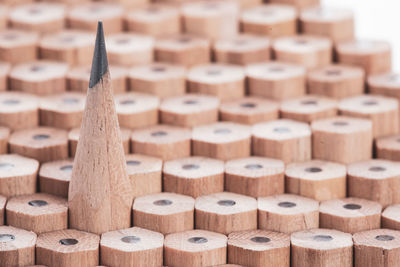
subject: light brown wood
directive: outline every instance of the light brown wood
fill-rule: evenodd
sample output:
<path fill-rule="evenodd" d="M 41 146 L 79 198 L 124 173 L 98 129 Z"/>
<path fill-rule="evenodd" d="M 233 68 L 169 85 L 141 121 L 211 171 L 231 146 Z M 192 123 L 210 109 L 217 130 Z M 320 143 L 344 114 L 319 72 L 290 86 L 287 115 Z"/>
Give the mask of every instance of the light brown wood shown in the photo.
<path fill-rule="evenodd" d="M 3 0 L 2 2 L 3 4 L 8 6 L 11 7 L 27 3 L 31 3 L 34 1 L 32 0 Z"/>
<path fill-rule="evenodd" d="M 390 136 L 378 138 L 375 141 L 377 158 L 379 158 L 396 161 L 400 161 L 400 135 L 392 135 L 394 136 Z"/>
<path fill-rule="evenodd" d="M 332 60 L 332 41 L 325 37 L 320 37 L 308 35 L 296 35 L 298 36 L 281 37 L 276 39 L 272 47 L 276 60 L 281 61 L 294 63 L 303 65 L 309 70 L 323 67 L 330 64 Z"/>
<path fill-rule="evenodd" d="M 53 161 L 45 163 L 40 166 L 39 175 L 39 184 L 40 192 L 46 193 L 65 198 L 69 197 L 68 196 L 68 191 L 69 183 L 71 178 L 71 174 L 73 166 L 73 159 L 67 159 L 65 160 Z"/>
<path fill-rule="evenodd" d="M 236 123 L 228 122 L 219 122 L 203 126 L 198 126 L 193 128 L 192 137 L 192 155 L 216 158 L 222 160 L 227 160 L 250 156 L 251 144 L 251 128 L 248 126 Z"/>
<path fill-rule="evenodd" d="M 308 123 L 310 123 L 316 120 L 321 119 L 332 117 L 337 115 L 337 102 L 333 99 L 328 98 L 315 95 L 305 95 L 305 96 L 293 99 L 288 100 L 281 102 L 280 109 L 280 114 L 282 118 L 290 119 Z"/>
<path fill-rule="evenodd" d="M 104 24 L 104 30 L 106 34 L 118 33 L 122 31 L 122 25 L 123 7 L 116 3 L 94 2 L 89 2 L 87 3 L 82 3 L 70 9 L 67 14 L 67 23 L 70 28 L 77 29 L 85 30 L 95 32 L 97 24 L 100 19 Z"/>
<path fill-rule="evenodd" d="M 381 227 L 384 228 L 396 230 L 400 230 L 400 204 L 395 205 L 388 206 L 382 213 L 381 216 Z"/>
<path fill-rule="evenodd" d="M 88 88 L 90 72 L 91 70 L 91 66 L 83 66 L 79 67 L 75 67 L 69 70 L 66 76 L 68 90 L 73 91 L 82 92 L 86 93 Z M 128 84 L 127 79 L 128 73 L 128 69 L 123 67 L 115 66 L 110 66 L 111 82 L 114 94 L 123 93 L 127 91 Z"/>
<path fill-rule="evenodd" d="M 42 34 L 50 33 L 62 30 L 65 25 L 65 6 L 61 4 L 57 3 L 45 3 L 47 2 L 38 3 L 36 2 L 17 6 L 10 11 L 9 16 L 9 23 L 12 28 L 30 31 L 38 32 Z"/>
<path fill-rule="evenodd" d="M 16 66 L 12 69 L 9 75 L 9 86 L 11 90 L 13 90 L 40 95 L 47 95 L 64 92 L 66 89 L 66 76 L 68 69 L 68 65 L 64 63 L 42 60 L 23 63 Z"/>
<path fill-rule="evenodd" d="M 265 4 L 263 5 L 258 5 L 243 11 L 240 16 L 240 25 L 243 32 L 248 33 L 263 35 L 267 35 L 271 37 L 289 36 L 296 34 L 297 28 L 297 13 L 295 8 L 287 5 L 275 4 Z"/>
<path fill-rule="evenodd" d="M 398 231 L 386 229 L 375 229 L 377 230 L 364 231 L 353 235 L 354 247 L 354 267 L 393 267 L 398 265 L 400 258 L 400 232 Z"/>
<path fill-rule="evenodd" d="M 228 239 L 228 262 L 233 263 L 240 264 L 244 266 L 251 266 L 258 267 L 265 266 L 266 262 L 270 266 L 290 267 L 290 236 L 286 234 L 282 233 L 260 230 L 253 230 L 251 231 L 242 231 L 229 234 Z"/>
<path fill-rule="evenodd" d="M 383 74 L 369 75 L 367 81 L 368 91 L 372 94 L 382 95 L 390 97 L 394 97 L 398 99 L 399 101 L 400 97 L 400 75 L 395 73 L 385 73 Z"/>
<path fill-rule="evenodd" d="M 224 39 L 218 40 L 214 43 L 213 48 L 215 61 L 222 63 L 242 65 L 244 66 L 248 64 L 267 61 L 271 60 L 271 45 L 270 41 L 267 37 L 246 34 L 242 34 L 235 37 L 228 39 Z"/>
<path fill-rule="evenodd" d="M 37 194 L 18 196 L 8 199 L 6 209 L 7 225 L 8 225 L 34 232 L 38 235 L 42 233 L 66 229 L 68 226 L 68 207 L 66 199 L 42 193 Z"/>
<path fill-rule="evenodd" d="M 28 94 L 17 92 L 0 92 L 0 125 L 7 127 L 12 131 L 26 129 L 38 126 L 39 122 L 39 113 L 38 108 L 39 104 L 39 100 L 36 96 Z"/>
<path fill-rule="evenodd" d="M 218 121 L 218 109 L 220 102 L 218 98 L 213 96 L 196 94 L 185 94 L 185 95 L 167 98 L 163 100 L 160 106 L 160 117 L 161 123 L 178 126 L 187 127 L 192 127 L 214 123 L 214 122 Z"/>
<path fill-rule="evenodd" d="M 82 116 L 85 104 L 85 95 L 80 93 L 69 92 L 65 93 L 43 97 L 40 100 L 39 109 L 40 125 L 64 129 L 67 130 L 81 126 Z"/>
<path fill-rule="evenodd" d="M 285 175 L 285 191 L 288 193 L 295 194 L 314 199 L 318 201 L 322 201 L 346 197 L 346 166 L 341 164 L 326 161 L 316 160 L 312 160 L 302 163 L 293 163 L 286 166 Z"/>
<path fill-rule="evenodd" d="M 89 2 L 91 0 L 50 0 L 47 2 L 56 2 L 63 3 L 68 8 L 75 6 L 78 4 L 85 3 L 85 2 Z M 24 1 L 28 2 L 31 1 L 32 3 L 32 0 L 18 0 L 20 1 Z"/>
<path fill-rule="evenodd" d="M 68 132 L 69 151 L 70 157 L 75 157 L 76 152 L 80 134 L 80 128 L 75 128 Z M 120 128 L 121 133 L 122 143 L 125 154 L 129 154 L 130 152 L 130 144 L 131 130 L 124 128 Z"/>
<path fill-rule="evenodd" d="M 181 232 L 193 229 L 194 225 L 194 205 L 195 201 L 192 197 L 170 193 L 160 193 L 138 197 L 134 200 L 133 209 L 133 225 L 139 227 L 162 233 L 165 235 L 172 233 Z"/>
<path fill-rule="evenodd" d="M 337 266 L 346 267 L 353 267 L 353 243 L 351 234 L 341 232 L 336 230 L 326 229 L 312 229 L 310 230 L 306 230 L 294 233 L 291 236 L 291 266 L 296 267 L 322 266 L 327 267 L 333 267 Z"/>
<path fill-rule="evenodd" d="M 160 38 L 156 41 L 155 46 L 155 59 L 158 61 L 182 65 L 187 67 L 191 67 L 197 65 L 209 63 L 211 59 L 211 42 L 206 38 L 188 34 L 182 34 L 180 35 L 174 35 L 166 37 Z"/>
<path fill-rule="evenodd" d="M 193 230 L 189 231 L 167 235 L 164 242 L 164 264 L 168 266 L 180 267 L 193 266 L 191 267 L 213 266 L 227 263 L 226 262 L 227 248 L 227 237 L 221 234 L 202 230 Z"/>
<path fill-rule="evenodd" d="M 131 137 L 131 142 L 132 152 L 152 156 L 158 157 L 164 160 L 170 160 L 189 156 L 191 152 L 190 142 L 191 138 L 191 131 L 187 128 L 165 125 L 160 124 L 160 125 L 153 126 L 142 129 L 133 130 Z"/>
<path fill-rule="evenodd" d="M 165 162 L 163 168 L 163 190 L 166 192 L 172 192 L 191 196 L 194 198 L 205 195 L 224 191 L 224 165 L 223 161 L 209 158 L 191 156 L 193 157 L 187 157 Z"/>
<path fill-rule="evenodd" d="M 261 4 L 262 4 L 263 1 L 261 0 L 238 0 L 235 2 L 237 2 L 242 10 L 255 6 L 257 6 Z"/>
<path fill-rule="evenodd" d="M 291 5 L 299 9 L 300 9 L 308 7 L 317 6 L 320 4 L 320 0 L 271 0 L 268 2 L 274 3 L 278 3 Z"/>
<path fill-rule="evenodd" d="M 244 267 L 242 265 L 230 264 L 224 264 L 220 265 L 214 265 L 217 267 Z"/>
<path fill-rule="evenodd" d="M 115 95 L 116 109 L 120 126 L 131 129 L 141 128 L 154 125 L 158 123 L 158 115 L 159 99 L 154 96 L 146 94 L 134 92 L 128 92 L 130 93 L 119 94 Z"/>
<path fill-rule="evenodd" d="M 140 8 L 146 6 L 150 4 L 151 0 L 133 0 L 135 1 L 129 0 L 104 0 L 103 2 L 113 3 L 117 3 L 121 5 L 126 9 L 135 9 Z"/>
<path fill-rule="evenodd" d="M 90 64 L 93 53 L 93 47 L 94 37 L 93 33 L 84 31 L 72 30 L 64 30 L 54 34 L 48 35 L 41 39 L 39 45 L 39 49 L 40 57 L 44 59 L 59 61 L 65 62 L 71 65 L 85 65 Z"/>
<path fill-rule="evenodd" d="M 1 266 L 7 267 L 32 265 L 35 264 L 35 246 L 37 238 L 37 234 L 21 229 L 15 228 L 11 226 L 0 226 L 0 260 Z"/>
<path fill-rule="evenodd" d="M 137 267 L 142 266 L 157 267 L 162 266 L 163 260 L 163 244 L 164 238 L 162 234 L 154 232 L 137 227 L 133 227 L 131 228 L 109 232 L 102 234 L 100 244 L 101 263 L 110 267 Z"/>
<path fill-rule="evenodd" d="M 225 190 L 231 192 L 250 196 L 254 198 L 279 194 L 284 193 L 284 161 L 267 158 L 258 157 L 252 156 L 254 157 L 249 157 L 231 160 L 226 162 L 225 167 Z"/>
<path fill-rule="evenodd" d="M 307 161 L 311 159 L 311 131 L 308 124 L 285 119 L 281 119 L 268 122 L 255 124 L 252 129 L 252 155 L 268 157 L 279 159 L 286 163 Z"/>
<path fill-rule="evenodd" d="M 20 63 L 28 61 L 32 61 L 36 59 L 38 55 L 37 51 L 37 47 L 39 39 L 39 35 L 37 33 L 13 29 L 3 30 L 0 34 L 0 60 L 14 64 Z"/>
<path fill-rule="evenodd" d="M 195 228 L 221 233 L 226 235 L 236 231 L 251 230 L 257 229 L 257 202 L 255 198 L 228 192 L 222 192 L 209 195 L 197 197 L 195 204 Z"/>
<path fill-rule="evenodd" d="M 351 233 L 351 234 L 362 231 L 380 228 L 382 206 L 376 202 L 358 198 L 348 197 L 350 198 L 328 200 L 320 203 L 320 228 L 335 229 L 344 232 Z"/>
<path fill-rule="evenodd" d="M 106 40 L 107 44 L 108 56 L 110 64 L 129 67 L 152 63 L 153 59 L 153 53 L 154 41 L 152 37 L 146 35 L 130 33 L 120 33 L 116 34 L 112 34 L 107 36 Z"/>
<path fill-rule="evenodd" d="M 358 66 L 363 68 L 367 75 L 383 73 L 391 71 L 391 47 L 389 43 L 383 41 L 371 40 L 357 40 L 355 41 L 344 42 L 337 45 L 336 48 L 337 59 L 340 63 Z"/>
<path fill-rule="evenodd" d="M 158 62 L 147 65 L 134 67 L 129 71 L 129 86 L 130 90 L 155 95 L 161 98 L 183 95 L 186 90 L 186 69 L 181 66 Z"/>
<path fill-rule="evenodd" d="M 126 157 L 127 170 L 129 178 L 131 182 L 133 194 L 134 198 L 145 195 L 158 193 L 162 191 L 162 165 L 163 163 L 161 159 L 147 156 L 139 154 L 127 154 Z"/>
<path fill-rule="evenodd" d="M 8 141 L 10 134 L 10 129 L 5 127 L 1 127 L 0 125 L 0 155 L 3 154 L 7 154 L 8 152 Z"/>
<path fill-rule="evenodd" d="M 4 91 L 8 90 L 8 76 L 11 69 L 11 64 L 7 62 L 0 62 L 0 91 Z M 1 47 L 0 48 L 0 56 L 1 54 Z M 0 41 L 1 42 L 1 39 Z M 0 44 L 1 46 L 1 43 Z"/>
<path fill-rule="evenodd" d="M 5 224 L 5 208 L 7 200 L 7 198 L 1 195 L 0 196 L 0 226 Z"/>
<path fill-rule="evenodd" d="M 237 23 L 239 12 L 239 7 L 237 3 L 230 1 L 210 0 L 212 1 L 201 1 L 184 4 L 182 8 L 183 30 L 188 33 L 205 37 L 214 41 L 218 39 L 224 39 L 234 37 L 238 32 L 238 23 Z"/>
<path fill-rule="evenodd" d="M 89 267 L 97 265 L 99 262 L 99 245 L 100 237 L 97 235 L 71 229 L 55 231 L 52 232 L 41 234 L 38 238 L 36 246 L 36 264 L 43 264 L 49 266 L 56 266 L 63 267 L 74 266 Z"/>
<path fill-rule="evenodd" d="M 279 115 L 279 105 L 277 102 L 262 98 L 249 96 L 240 99 L 227 102 L 221 104 L 219 111 L 221 121 L 231 121 L 233 122 L 251 125 L 261 122 L 264 122 L 278 119 Z"/>
<path fill-rule="evenodd" d="M 377 95 L 362 95 L 344 99 L 338 103 L 339 113 L 342 115 L 361 118 L 370 119 L 373 125 L 373 136 L 374 138 L 391 135 L 395 134 L 399 132 L 399 107 L 398 100 L 394 98 L 385 97 Z"/>
<path fill-rule="evenodd" d="M 126 29 L 130 31 L 153 36 L 156 37 L 167 35 L 179 34 L 181 30 L 181 19 L 180 10 L 177 8 L 161 4 L 153 4 L 147 6 L 143 8 L 136 9 L 131 11 L 126 14 L 124 20 Z"/>
<path fill-rule="evenodd" d="M 36 192 L 37 179 L 37 175 L 39 167 L 38 161 L 28 158 L 14 154 L 8 154 L 4 155 L 0 155 L 0 194 L 8 198 L 13 196 L 29 194 L 32 194 Z"/>
<path fill-rule="evenodd" d="M 281 101 L 286 99 L 299 97 L 305 94 L 306 90 L 306 82 L 305 80 L 306 70 L 303 66 L 279 62 L 270 62 L 266 63 L 258 63 L 247 66 L 245 70 L 248 81 L 248 89 L 250 95 L 259 96 Z"/>
<path fill-rule="evenodd" d="M 286 194 L 278 195 L 266 197 L 258 197 L 258 225 L 259 229 L 267 230 L 285 233 L 291 233 L 302 230 L 309 229 L 318 228 L 319 222 L 318 211 L 319 205 L 318 201 L 296 195 Z"/>
<path fill-rule="evenodd" d="M 328 37 L 335 43 L 344 41 L 353 40 L 355 35 L 354 15 L 352 10 L 342 8 L 320 7 L 314 7 L 302 11 L 299 16 L 300 24 L 301 31 L 306 34 L 322 36 Z"/>
<path fill-rule="evenodd" d="M 400 196 L 398 193 L 400 189 L 400 163 L 384 160 L 374 159 L 372 160 L 354 163 L 347 166 L 348 182 L 348 195 L 351 197 L 355 197 L 367 199 L 380 203 L 383 207 L 400 202 Z"/>
<path fill-rule="evenodd" d="M 365 81 L 365 73 L 363 69 L 359 67 L 338 64 L 334 64 L 308 72 L 307 78 L 308 93 L 339 99 L 347 97 L 359 95 L 364 93 Z"/>
<path fill-rule="evenodd" d="M 367 160 L 372 157 L 372 122 L 369 120 L 340 116 L 331 118 L 323 119 L 312 122 L 311 127 L 313 134 L 313 158 L 347 164 L 353 163 L 358 161 Z"/>
<path fill-rule="evenodd" d="M 103 28 L 101 23 L 99 23 L 93 66 L 95 68 L 92 76 L 101 75 L 94 85 L 89 86 L 83 118 L 73 167 L 68 196 L 69 208 L 69 227 L 99 234 L 109 231 L 130 227 L 131 217 L 131 207 L 133 198 L 130 181 L 128 177 L 121 134 L 119 127 L 108 66 L 96 66 L 96 64 L 107 64 L 107 57 L 105 49 Z M 94 71 L 102 71 L 105 67 L 104 73 L 98 74 Z M 88 193 L 91 197 L 87 197 Z"/>
<path fill-rule="evenodd" d="M 192 93 L 207 94 L 217 96 L 222 102 L 225 101 L 237 99 L 243 97 L 245 93 L 245 73 L 243 68 L 238 66 L 218 63 L 214 63 L 212 64 L 202 65 L 191 68 L 188 72 L 187 77 L 187 90 Z"/>
<path fill-rule="evenodd" d="M 6 3 L 5 4 L 6 0 L 5 2 L 4 0 L 0 6 L 0 29 L 3 30 L 7 28 L 8 24 L 8 12 L 9 10 L 8 6 L 10 5 L 5 5 Z"/>
<path fill-rule="evenodd" d="M 12 133 L 9 139 L 9 148 L 11 153 L 15 153 L 38 160 L 40 163 L 68 158 L 68 135 L 67 131 L 49 127 L 38 127 L 29 129 L 16 131 Z"/>

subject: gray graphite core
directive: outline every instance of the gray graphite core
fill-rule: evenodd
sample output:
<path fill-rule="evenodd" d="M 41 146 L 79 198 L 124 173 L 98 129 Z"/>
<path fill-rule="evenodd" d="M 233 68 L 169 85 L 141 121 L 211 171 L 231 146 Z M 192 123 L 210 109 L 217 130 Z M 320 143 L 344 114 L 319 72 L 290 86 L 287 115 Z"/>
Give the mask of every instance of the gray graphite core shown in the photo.
<path fill-rule="evenodd" d="M 297 206 L 297 204 L 293 202 L 283 201 L 285 202 L 282 202 L 278 203 L 279 208 L 280 207 L 287 208 L 291 208 Z"/>
<path fill-rule="evenodd" d="M 139 161 L 133 160 L 129 160 L 126 162 L 128 166 L 138 166 L 142 163 Z"/>
<path fill-rule="evenodd" d="M 317 235 L 313 236 L 313 239 L 314 241 L 325 242 L 333 240 L 333 237 L 329 235 Z"/>
<path fill-rule="evenodd" d="M 71 165 L 65 165 L 61 167 L 60 166 L 60 170 L 67 172 L 72 172 L 73 166 Z"/>
<path fill-rule="evenodd" d="M 33 201 L 29 201 L 28 203 L 30 206 L 37 207 L 47 206 L 48 204 L 49 203 L 43 200 L 31 200 Z"/>
<path fill-rule="evenodd" d="M 171 200 L 165 199 L 160 199 L 162 200 L 157 200 L 153 202 L 154 205 L 159 206 L 168 206 L 172 204 L 173 202 Z"/>
<path fill-rule="evenodd" d="M 50 138 L 50 136 L 46 134 L 37 134 L 39 135 L 34 135 L 33 138 L 35 140 L 45 140 Z"/>
<path fill-rule="evenodd" d="M 250 240 L 256 243 L 267 243 L 271 241 L 268 237 L 258 236 L 254 237 L 253 236 Z"/>
<path fill-rule="evenodd" d="M 377 166 L 372 166 L 374 167 L 370 167 L 369 170 L 369 171 L 376 172 L 381 172 L 386 170 L 386 169 L 385 167 Z"/>
<path fill-rule="evenodd" d="M 244 167 L 247 169 L 252 170 L 261 169 L 264 167 L 260 164 L 248 164 Z"/>
<path fill-rule="evenodd" d="M 223 206 L 232 206 L 236 205 L 236 202 L 232 200 L 221 200 L 217 202 L 218 205 Z"/>
<path fill-rule="evenodd" d="M 195 170 L 200 168 L 200 166 L 196 164 L 184 164 L 182 167 L 182 169 L 187 170 Z"/>
<path fill-rule="evenodd" d="M 59 240 L 59 243 L 62 245 L 69 246 L 78 244 L 78 240 L 77 239 L 69 238 L 65 238 L 67 239 L 63 239 Z"/>
<path fill-rule="evenodd" d="M 14 164 L 6 163 L 0 163 L 0 170 L 10 170 L 14 168 L 15 166 Z"/>
<path fill-rule="evenodd" d="M 136 243 L 140 242 L 141 238 L 136 236 L 125 236 L 121 238 L 121 241 L 125 243 Z"/>
<path fill-rule="evenodd" d="M 305 171 L 307 172 L 314 173 L 321 172 L 322 170 L 321 168 L 317 167 L 308 167 L 310 168 L 306 168 Z"/>
<path fill-rule="evenodd" d="M 93 88 L 102 78 L 104 74 L 108 71 L 108 62 L 105 42 L 104 37 L 103 25 L 101 21 L 98 22 L 98 23 L 96 40 L 95 45 L 94 53 L 90 78 L 89 84 L 89 88 Z"/>
<path fill-rule="evenodd" d="M 354 210 L 361 209 L 361 205 L 356 204 L 352 203 L 347 204 L 343 205 L 343 208 L 351 210 Z"/>
<path fill-rule="evenodd" d="M 15 236 L 10 234 L 0 234 L 0 242 L 9 242 L 15 240 Z"/>
<path fill-rule="evenodd" d="M 207 238 L 201 237 L 192 237 L 188 239 L 188 242 L 197 244 L 201 244 L 206 243 L 208 242 Z"/>
<path fill-rule="evenodd" d="M 395 237 L 390 235 L 379 235 L 375 237 L 376 240 L 381 241 L 391 241 L 395 239 Z"/>

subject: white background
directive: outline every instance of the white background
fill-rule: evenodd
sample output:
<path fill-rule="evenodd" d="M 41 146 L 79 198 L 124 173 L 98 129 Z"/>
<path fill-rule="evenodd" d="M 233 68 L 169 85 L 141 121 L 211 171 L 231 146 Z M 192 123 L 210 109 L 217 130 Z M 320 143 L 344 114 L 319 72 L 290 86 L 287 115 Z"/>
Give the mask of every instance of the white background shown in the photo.
<path fill-rule="evenodd" d="M 321 5 L 329 7 L 343 7 L 352 9 L 355 15 L 355 29 L 357 38 L 376 39 L 380 39 L 385 40 L 391 43 L 393 50 L 393 70 L 400 73 L 400 0 L 321 0 Z"/>

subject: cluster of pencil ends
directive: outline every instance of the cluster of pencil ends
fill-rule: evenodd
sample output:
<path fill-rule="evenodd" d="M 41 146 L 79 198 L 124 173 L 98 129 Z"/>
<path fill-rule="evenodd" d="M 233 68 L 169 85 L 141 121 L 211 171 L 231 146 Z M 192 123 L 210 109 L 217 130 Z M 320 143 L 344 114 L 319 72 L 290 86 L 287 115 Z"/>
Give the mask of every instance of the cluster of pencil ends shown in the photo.
<path fill-rule="evenodd" d="M 391 45 L 384 41 L 355 39 L 353 11 L 320 6 L 319 0 L 224 0 L 193 1 L 189 0 L 127 0 L 96 2 L 71 0 L 44 2 L 0 0 L 0 267 L 31 266 L 66 267 L 162 267 L 233 266 L 304 267 L 398 267 L 400 260 L 400 74 L 392 73 Z"/>

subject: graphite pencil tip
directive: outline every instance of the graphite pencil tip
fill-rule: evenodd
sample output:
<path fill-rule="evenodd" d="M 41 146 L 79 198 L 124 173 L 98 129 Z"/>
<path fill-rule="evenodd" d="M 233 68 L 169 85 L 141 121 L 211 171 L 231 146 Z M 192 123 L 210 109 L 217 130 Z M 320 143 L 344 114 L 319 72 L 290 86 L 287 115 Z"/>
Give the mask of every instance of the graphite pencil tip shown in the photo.
<path fill-rule="evenodd" d="M 89 88 L 93 88 L 102 78 L 105 73 L 107 72 L 108 68 L 108 64 L 106 48 L 104 36 L 103 25 L 102 21 L 98 22 L 94 53 L 89 84 Z"/>

